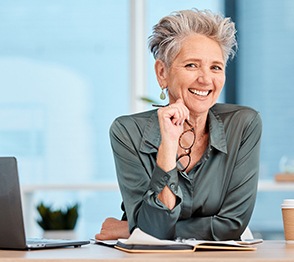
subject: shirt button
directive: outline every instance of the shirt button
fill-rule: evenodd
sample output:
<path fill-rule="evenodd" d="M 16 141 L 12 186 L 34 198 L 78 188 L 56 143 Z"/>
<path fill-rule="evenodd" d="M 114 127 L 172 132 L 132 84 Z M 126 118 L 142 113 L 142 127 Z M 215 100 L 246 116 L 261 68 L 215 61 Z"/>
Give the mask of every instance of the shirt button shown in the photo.
<path fill-rule="evenodd" d="M 176 185 L 173 183 L 170 185 L 170 189 L 175 193 L 177 193 Z"/>
<path fill-rule="evenodd" d="M 167 181 L 169 180 L 169 178 L 166 174 L 166 176 L 164 176 L 164 180 Z"/>

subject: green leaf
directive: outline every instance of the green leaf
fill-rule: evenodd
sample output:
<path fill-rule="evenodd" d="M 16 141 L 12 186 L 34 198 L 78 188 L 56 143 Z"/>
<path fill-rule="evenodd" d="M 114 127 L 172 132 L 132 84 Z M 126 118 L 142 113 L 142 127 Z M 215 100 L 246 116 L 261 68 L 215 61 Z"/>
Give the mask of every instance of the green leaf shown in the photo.
<path fill-rule="evenodd" d="M 41 202 L 37 207 L 37 211 L 38 211 L 40 216 L 37 222 L 42 229 L 47 230 L 61 230 L 70 229 L 68 230 L 74 229 L 78 218 L 78 212 L 79 206 L 80 205 L 76 204 L 72 206 L 67 206 L 65 210 L 60 209 L 56 210 L 53 210 L 51 205 L 45 206 L 43 202 Z"/>

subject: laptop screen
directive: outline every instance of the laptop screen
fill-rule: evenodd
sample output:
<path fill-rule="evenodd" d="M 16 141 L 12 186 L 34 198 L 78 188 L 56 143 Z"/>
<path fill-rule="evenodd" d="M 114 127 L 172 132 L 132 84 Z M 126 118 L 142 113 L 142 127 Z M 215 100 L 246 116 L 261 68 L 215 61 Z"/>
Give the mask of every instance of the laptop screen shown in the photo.
<path fill-rule="evenodd" d="M 25 239 L 25 235 L 21 202 L 21 197 L 16 159 L 13 157 L 0 157 L 0 215 L 0 248 L 16 248 L 25 249 L 26 245 Z"/>

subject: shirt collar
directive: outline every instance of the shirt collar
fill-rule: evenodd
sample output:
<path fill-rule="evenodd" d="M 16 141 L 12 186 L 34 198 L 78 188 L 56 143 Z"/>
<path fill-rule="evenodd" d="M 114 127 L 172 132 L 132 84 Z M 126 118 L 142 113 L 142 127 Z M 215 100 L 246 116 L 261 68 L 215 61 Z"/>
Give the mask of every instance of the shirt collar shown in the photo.
<path fill-rule="evenodd" d="M 212 106 L 212 108 L 209 111 L 208 117 L 209 119 L 210 140 L 210 142 L 211 146 L 224 153 L 227 153 L 227 143 L 226 136 L 224 128 L 224 124 L 220 117 L 215 111 Z"/>
<path fill-rule="evenodd" d="M 154 112 L 150 117 L 147 122 L 143 135 L 140 148 L 140 152 L 147 153 L 157 152 L 161 141 L 161 137 L 160 132 L 157 111 Z M 210 145 L 223 153 L 227 153 L 227 144 L 224 126 L 223 122 L 218 114 L 211 108 L 208 115 L 209 126 L 210 138 Z"/>
<path fill-rule="evenodd" d="M 141 152 L 148 153 L 157 152 L 161 141 L 161 137 L 160 132 L 158 120 L 157 110 L 154 110 L 154 112 L 150 117 L 147 122 L 146 127 L 143 133 L 140 150 Z"/>

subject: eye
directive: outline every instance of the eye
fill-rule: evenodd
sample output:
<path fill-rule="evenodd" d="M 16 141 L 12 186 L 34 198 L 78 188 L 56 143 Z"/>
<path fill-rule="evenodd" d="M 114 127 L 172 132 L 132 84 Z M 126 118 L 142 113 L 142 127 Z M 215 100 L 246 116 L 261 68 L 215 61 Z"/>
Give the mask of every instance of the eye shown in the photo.
<path fill-rule="evenodd" d="M 198 65 L 194 63 L 190 63 L 184 66 L 187 68 L 198 68 Z"/>
<path fill-rule="evenodd" d="M 223 70 L 221 66 L 215 65 L 214 64 L 211 68 L 212 70 L 217 71 L 222 71 Z"/>

